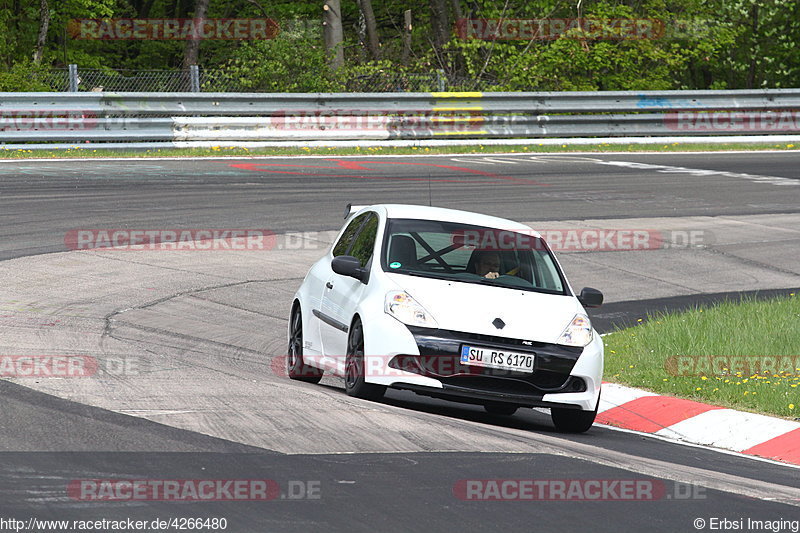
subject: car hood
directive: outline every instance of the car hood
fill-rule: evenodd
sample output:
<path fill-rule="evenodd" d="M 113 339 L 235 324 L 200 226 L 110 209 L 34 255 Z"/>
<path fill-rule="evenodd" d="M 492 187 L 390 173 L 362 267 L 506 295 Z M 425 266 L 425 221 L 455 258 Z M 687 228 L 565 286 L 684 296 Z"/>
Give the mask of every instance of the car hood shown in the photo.
<path fill-rule="evenodd" d="M 399 287 L 407 292 L 435 318 L 440 328 L 444 329 L 541 342 L 555 343 L 576 314 L 586 312 L 574 296 L 556 295 L 469 283 L 387 273 L 388 277 Z M 506 324 L 501 330 L 492 324 L 498 317 Z"/>

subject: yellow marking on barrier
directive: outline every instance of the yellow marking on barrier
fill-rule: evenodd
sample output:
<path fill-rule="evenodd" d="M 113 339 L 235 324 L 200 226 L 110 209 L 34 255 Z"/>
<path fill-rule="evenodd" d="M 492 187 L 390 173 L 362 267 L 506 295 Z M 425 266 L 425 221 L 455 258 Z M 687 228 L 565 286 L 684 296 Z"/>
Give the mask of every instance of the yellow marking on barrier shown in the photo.
<path fill-rule="evenodd" d="M 486 117 L 431 117 L 431 120 L 438 122 L 484 122 Z"/>
<path fill-rule="evenodd" d="M 483 93 L 481 92 L 432 92 L 431 95 L 436 98 L 481 98 Z"/>
<path fill-rule="evenodd" d="M 481 130 L 474 131 L 466 131 L 444 132 L 434 132 L 434 135 L 464 135 L 483 134 L 487 134 L 489 131 Z"/>
<path fill-rule="evenodd" d="M 472 106 L 468 107 L 434 107 L 431 109 L 435 112 L 446 111 L 482 111 L 484 107 L 480 106 Z"/>

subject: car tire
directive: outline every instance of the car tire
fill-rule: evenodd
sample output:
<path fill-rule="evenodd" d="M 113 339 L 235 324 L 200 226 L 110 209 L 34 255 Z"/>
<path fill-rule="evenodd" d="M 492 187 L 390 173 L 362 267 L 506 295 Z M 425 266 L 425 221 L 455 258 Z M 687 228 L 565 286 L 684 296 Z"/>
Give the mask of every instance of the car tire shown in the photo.
<path fill-rule="evenodd" d="M 364 340 L 363 327 L 361 321 L 357 318 L 352 325 L 348 336 L 346 360 L 345 365 L 345 390 L 348 395 L 353 397 L 375 401 L 380 400 L 384 395 L 386 390 L 386 386 L 366 383 L 364 373 Z"/>
<path fill-rule="evenodd" d="M 485 411 L 490 414 L 495 415 L 511 416 L 511 415 L 515 414 L 518 409 L 518 406 L 510 404 L 498 403 L 488 403 L 484 405 Z"/>
<path fill-rule="evenodd" d="M 564 408 L 551 408 L 551 418 L 557 430 L 562 432 L 573 433 L 582 433 L 588 431 L 594 423 L 596 417 L 599 404 L 599 397 L 597 404 L 593 411 L 587 411 Z"/>
<path fill-rule="evenodd" d="M 287 366 L 287 373 L 290 379 L 316 384 L 320 381 L 323 376 L 323 371 L 305 364 L 303 357 L 303 326 L 301 309 L 297 304 L 292 311 L 290 322 L 290 331 L 286 362 Z"/>

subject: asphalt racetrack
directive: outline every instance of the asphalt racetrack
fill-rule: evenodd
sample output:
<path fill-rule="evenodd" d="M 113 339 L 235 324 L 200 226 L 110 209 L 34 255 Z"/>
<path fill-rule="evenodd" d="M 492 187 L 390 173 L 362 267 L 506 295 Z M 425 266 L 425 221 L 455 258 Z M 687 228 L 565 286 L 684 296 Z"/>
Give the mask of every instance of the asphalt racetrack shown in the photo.
<path fill-rule="evenodd" d="M 290 381 L 282 374 L 290 300 L 310 265 L 325 252 L 341 223 L 345 204 L 412 203 L 477 211 L 530 223 L 539 229 L 563 232 L 644 231 L 651 239 L 641 248 L 564 249 L 556 252 L 574 287 L 593 286 L 605 292 L 607 304 L 591 314 L 599 331 L 633 323 L 653 310 L 681 308 L 742 294 L 782 294 L 800 286 L 800 154 L 755 152 L 703 154 L 600 154 L 383 157 L 343 157 L 177 160 L 0 161 L 0 355 L 81 355 L 99 362 L 99 373 L 86 379 L 13 378 L 0 381 L 0 518 L 60 520 L 226 518 L 228 531 L 645 531 L 708 531 L 723 520 L 800 520 L 800 470 L 793 467 L 598 426 L 577 437 L 555 432 L 547 414 L 528 409 L 510 417 L 491 416 L 479 408 L 390 391 L 380 404 L 347 397 L 340 379 L 327 377 L 317 386 Z M 277 235 L 268 249 L 191 251 L 81 250 L 67 237 L 79 229 L 210 229 L 259 228 Z M 86 483 L 93 480 L 265 480 L 270 498 L 186 502 L 154 498 L 98 499 Z M 649 489 L 632 498 L 610 491 L 607 498 L 509 498 L 516 501 L 492 501 L 487 480 L 523 480 L 637 483 Z"/>

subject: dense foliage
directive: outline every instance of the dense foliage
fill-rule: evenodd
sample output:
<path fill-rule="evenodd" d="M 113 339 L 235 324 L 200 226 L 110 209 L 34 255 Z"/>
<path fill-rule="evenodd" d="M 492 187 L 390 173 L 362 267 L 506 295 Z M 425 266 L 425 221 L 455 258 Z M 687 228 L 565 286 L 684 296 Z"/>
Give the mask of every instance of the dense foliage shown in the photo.
<path fill-rule="evenodd" d="M 451 88 L 494 90 L 598 90 L 768 88 L 800 86 L 800 56 L 794 50 L 800 38 L 800 1 L 767 0 L 341 0 L 341 17 L 344 34 L 344 66 L 334 70 L 329 64 L 323 40 L 322 15 L 323 0 L 0 0 L 0 90 L 40 90 L 35 71 L 75 63 L 82 68 L 123 69 L 183 69 L 188 41 L 174 40 L 118 40 L 74 39 L 69 28 L 74 19 L 133 18 L 191 18 L 200 4 L 207 4 L 206 17 L 219 18 L 269 17 L 279 22 L 282 31 L 271 40 L 205 40 L 200 43 L 197 63 L 204 69 L 219 69 L 248 89 L 264 91 L 336 91 L 366 77 L 443 71 Z M 457 30 L 457 19 L 576 19 L 591 19 L 607 25 L 606 35 L 614 35 L 613 21 L 623 19 L 653 19 L 663 26 L 661 34 L 652 38 L 598 38 L 575 27 L 548 39 L 508 40 L 465 39 Z M 409 46 L 403 44 L 404 11 L 410 10 L 413 22 Z M 374 27 L 364 15 L 366 6 L 374 15 Z M 369 46 L 371 28 L 380 47 Z"/>

